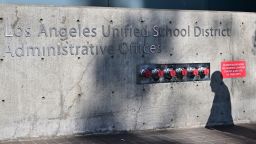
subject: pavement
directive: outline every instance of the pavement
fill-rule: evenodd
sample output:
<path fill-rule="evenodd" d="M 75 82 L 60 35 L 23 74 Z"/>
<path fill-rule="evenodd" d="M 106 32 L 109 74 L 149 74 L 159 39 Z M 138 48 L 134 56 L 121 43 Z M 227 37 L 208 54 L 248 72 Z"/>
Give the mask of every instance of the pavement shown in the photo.
<path fill-rule="evenodd" d="M 130 133 L 121 134 L 101 135 L 80 136 L 60 137 L 48 139 L 32 139 L 13 141 L 0 141 L 1 144 L 256 144 L 256 124 L 239 124 L 241 125 L 229 126 L 223 126 L 208 128 L 202 128 L 180 129 L 173 129 L 153 131 L 142 131 Z"/>

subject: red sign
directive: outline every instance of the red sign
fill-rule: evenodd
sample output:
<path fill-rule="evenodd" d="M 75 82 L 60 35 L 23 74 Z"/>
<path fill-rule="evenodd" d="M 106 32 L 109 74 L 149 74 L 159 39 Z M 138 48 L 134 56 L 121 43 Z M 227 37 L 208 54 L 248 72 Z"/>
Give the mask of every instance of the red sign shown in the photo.
<path fill-rule="evenodd" d="M 246 77 L 246 65 L 245 61 L 224 61 L 222 62 L 221 63 L 221 71 L 224 79 L 225 78 L 233 78 Z"/>

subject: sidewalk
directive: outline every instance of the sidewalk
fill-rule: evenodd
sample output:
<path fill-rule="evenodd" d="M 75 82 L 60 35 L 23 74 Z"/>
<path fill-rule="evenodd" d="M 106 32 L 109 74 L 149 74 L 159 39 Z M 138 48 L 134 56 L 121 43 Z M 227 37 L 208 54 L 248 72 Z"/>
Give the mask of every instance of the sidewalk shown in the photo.
<path fill-rule="evenodd" d="M 240 125 L 237 125 L 233 127 L 218 127 L 210 129 L 200 128 L 187 129 L 169 130 L 165 130 L 149 132 L 138 132 L 130 134 L 106 135 L 88 136 L 80 137 L 82 136 L 76 137 L 66 137 L 51 139 L 41 139 L 27 141 L 5 142 L 0 142 L 2 144 L 256 144 L 256 124 L 244 124 Z"/>

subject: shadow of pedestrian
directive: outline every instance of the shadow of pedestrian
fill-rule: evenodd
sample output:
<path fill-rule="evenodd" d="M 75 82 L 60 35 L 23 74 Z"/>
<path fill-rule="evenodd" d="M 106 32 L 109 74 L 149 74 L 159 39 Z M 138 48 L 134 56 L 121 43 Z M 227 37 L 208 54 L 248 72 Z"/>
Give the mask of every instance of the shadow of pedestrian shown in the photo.
<path fill-rule="evenodd" d="M 226 125 L 233 126 L 233 120 L 231 110 L 231 103 L 230 94 L 228 88 L 223 81 L 223 77 L 220 71 L 215 71 L 212 75 L 210 84 L 212 92 L 216 93 L 215 94 L 211 110 L 211 113 L 208 119 L 207 123 L 205 127 L 207 128 L 211 128 L 215 126 Z"/>
<path fill-rule="evenodd" d="M 231 127 L 232 126 L 218 126 L 214 127 L 214 129 L 225 133 L 226 134 L 230 136 L 231 135 L 232 137 L 236 137 L 238 139 L 244 140 L 244 138 L 248 139 L 249 140 L 256 140 L 256 134 L 255 136 L 256 130 L 256 124 L 244 124 L 242 125 L 238 125 L 240 126 L 236 125 Z M 249 143 L 248 141 L 247 143 Z"/>

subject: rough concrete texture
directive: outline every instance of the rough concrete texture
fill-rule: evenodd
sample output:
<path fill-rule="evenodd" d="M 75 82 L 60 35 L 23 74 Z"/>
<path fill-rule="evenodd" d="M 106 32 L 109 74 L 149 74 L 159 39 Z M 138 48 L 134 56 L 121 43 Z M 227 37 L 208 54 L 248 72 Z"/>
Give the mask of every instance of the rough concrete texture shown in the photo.
<path fill-rule="evenodd" d="M 176 11 L 162 10 L 84 7 L 54 7 L 32 6 L 0 5 L 0 44 L 1 50 L 0 73 L 0 139 L 13 139 L 23 137 L 36 137 L 70 135 L 78 133 L 98 133 L 167 128 L 196 127 L 205 126 L 211 113 L 216 115 L 216 121 L 212 120 L 210 124 L 232 124 L 232 120 L 225 120 L 227 110 L 221 106 L 226 104 L 220 101 L 215 105 L 219 111 L 211 112 L 214 96 L 230 95 L 233 121 L 237 123 L 248 123 L 256 121 L 256 100 L 255 93 L 256 81 L 255 65 L 256 57 L 255 24 L 256 15 L 251 13 L 214 12 L 204 11 Z M 221 61 L 245 60 L 247 73 L 245 78 L 224 79 L 224 83 L 220 83 L 217 87 L 227 86 L 224 93 L 221 89 L 217 92 L 212 92 L 211 81 L 155 84 L 140 85 L 136 84 L 136 65 L 150 63 L 202 63 L 209 62 L 211 66 L 211 73 L 219 71 Z M 121 34 L 107 37 L 102 34 L 102 25 L 118 28 L 144 29 L 148 28 L 151 35 L 140 37 L 138 33 L 126 37 Z M 184 36 L 160 37 L 151 29 L 155 26 L 162 28 L 184 29 L 190 26 L 191 33 Z M 202 28 L 231 29 L 230 36 L 194 36 L 193 31 L 196 26 Z M 133 45 L 139 45 L 146 46 L 146 51 L 149 52 L 152 45 L 160 46 L 162 52 L 158 53 L 152 49 L 150 53 L 136 52 Z M 131 46 L 132 52 L 123 51 L 126 47 L 119 49 L 120 45 Z M 65 28 L 69 29 L 69 36 L 65 37 Z M 85 28 L 84 32 L 79 33 L 78 27 Z M 80 51 L 76 53 L 76 46 L 80 46 Z M 107 51 L 101 50 L 106 46 Z M 48 32 L 51 26 L 52 33 Z M 94 49 L 98 46 L 98 52 Z"/>

